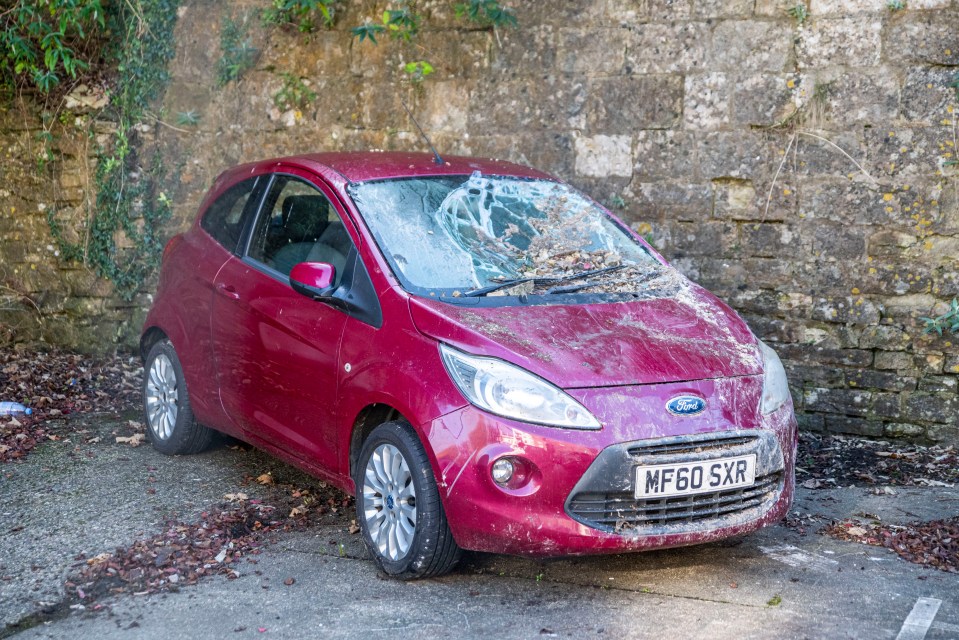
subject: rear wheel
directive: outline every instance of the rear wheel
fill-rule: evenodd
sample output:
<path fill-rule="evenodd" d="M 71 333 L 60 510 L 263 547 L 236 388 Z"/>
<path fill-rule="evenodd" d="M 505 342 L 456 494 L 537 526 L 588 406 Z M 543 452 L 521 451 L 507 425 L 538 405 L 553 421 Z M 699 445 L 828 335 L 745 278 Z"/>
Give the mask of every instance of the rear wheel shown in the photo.
<path fill-rule="evenodd" d="M 357 514 L 365 541 L 377 566 L 390 576 L 405 580 L 442 575 L 449 572 L 457 563 L 461 553 L 451 534 L 433 474 L 423 446 L 407 422 L 393 421 L 381 425 L 374 430 L 363 445 L 355 472 Z"/>
<path fill-rule="evenodd" d="M 148 438 L 156 450 L 168 455 L 197 453 L 207 448 L 213 440 L 214 431 L 195 422 L 180 362 L 171 343 L 165 338 L 154 345 L 147 356 L 144 373 L 143 390 L 143 406 Z"/>

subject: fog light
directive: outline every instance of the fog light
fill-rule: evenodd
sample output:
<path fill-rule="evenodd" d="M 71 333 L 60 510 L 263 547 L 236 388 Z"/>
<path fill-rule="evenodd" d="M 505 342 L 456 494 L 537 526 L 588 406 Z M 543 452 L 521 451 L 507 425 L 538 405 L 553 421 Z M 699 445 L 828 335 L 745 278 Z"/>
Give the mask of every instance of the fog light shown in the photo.
<path fill-rule="evenodd" d="M 513 461 L 509 458 L 504 457 L 497 460 L 492 467 L 492 477 L 496 483 L 503 485 L 507 484 L 513 476 L 514 472 L 514 466 Z"/>

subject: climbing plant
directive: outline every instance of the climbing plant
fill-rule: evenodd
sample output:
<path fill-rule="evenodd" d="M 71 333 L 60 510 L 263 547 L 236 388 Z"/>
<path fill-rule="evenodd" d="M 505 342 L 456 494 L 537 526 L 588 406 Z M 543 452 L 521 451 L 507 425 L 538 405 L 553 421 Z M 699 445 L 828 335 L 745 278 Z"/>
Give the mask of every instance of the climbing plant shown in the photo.
<path fill-rule="evenodd" d="M 179 0 L 125 0 L 115 6 L 116 13 L 111 18 L 118 38 L 112 53 L 116 65 L 117 77 L 108 109 L 101 117 L 113 119 L 116 126 L 112 141 L 99 151 L 95 180 L 97 192 L 94 210 L 89 215 L 85 239 L 79 242 L 68 241 L 54 210 L 47 211 L 51 230 L 64 257 L 81 260 L 99 275 L 112 281 L 122 299 L 132 299 L 147 277 L 156 268 L 162 249 L 159 225 L 171 215 L 171 204 L 161 187 L 167 172 L 159 154 L 143 157 L 139 139 L 144 121 L 148 119 L 148 106 L 160 93 L 168 80 L 167 66 L 174 53 L 172 36 Z"/>
<path fill-rule="evenodd" d="M 96 67 L 103 57 L 103 45 L 108 37 L 108 14 L 100 0 L 8 0 L 0 5 L 0 82 L 7 88 L 22 91 L 29 88 L 45 97 L 53 93 L 67 80 L 78 80 Z"/>

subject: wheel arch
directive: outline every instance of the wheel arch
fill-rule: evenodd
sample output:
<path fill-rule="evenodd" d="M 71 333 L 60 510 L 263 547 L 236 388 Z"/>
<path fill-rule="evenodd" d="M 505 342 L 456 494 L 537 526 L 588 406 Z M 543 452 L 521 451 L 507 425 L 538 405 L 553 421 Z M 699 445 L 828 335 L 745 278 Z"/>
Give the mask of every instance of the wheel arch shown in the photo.
<path fill-rule="evenodd" d="M 163 330 L 156 326 L 152 326 L 142 333 L 140 340 L 139 350 L 141 362 L 145 363 L 150 351 L 154 345 L 164 339 L 168 339 L 167 335 Z"/>
<path fill-rule="evenodd" d="M 347 472 L 351 479 L 364 442 L 375 428 L 383 423 L 398 419 L 402 419 L 411 424 L 410 420 L 397 409 L 387 403 L 372 403 L 360 410 L 353 423 L 350 435 L 347 464 Z M 424 442 L 414 425 L 413 430 L 423 443 L 424 447 L 429 450 L 428 442 Z"/>

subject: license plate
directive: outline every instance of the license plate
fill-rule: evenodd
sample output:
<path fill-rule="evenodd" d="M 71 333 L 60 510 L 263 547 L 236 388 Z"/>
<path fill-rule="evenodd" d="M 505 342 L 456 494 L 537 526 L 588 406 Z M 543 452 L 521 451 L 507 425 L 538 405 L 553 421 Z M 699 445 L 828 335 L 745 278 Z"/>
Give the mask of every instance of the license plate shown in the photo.
<path fill-rule="evenodd" d="M 636 467 L 635 478 L 635 499 L 681 496 L 728 490 L 753 485 L 755 480 L 756 454 L 702 461 L 642 466 Z"/>

